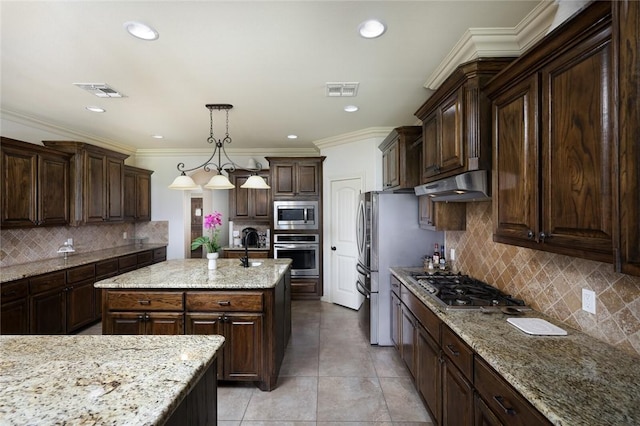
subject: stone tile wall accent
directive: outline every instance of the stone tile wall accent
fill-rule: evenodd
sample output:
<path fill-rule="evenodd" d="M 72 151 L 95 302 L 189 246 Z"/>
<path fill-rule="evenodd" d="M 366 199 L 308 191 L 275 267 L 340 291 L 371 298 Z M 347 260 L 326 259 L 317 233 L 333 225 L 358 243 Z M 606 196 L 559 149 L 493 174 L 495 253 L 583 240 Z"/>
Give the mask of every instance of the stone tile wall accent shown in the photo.
<path fill-rule="evenodd" d="M 77 227 L 55 227 L 4 229 L 0 230 L 0 267 L 2 267 L 58 257 L 57 250 L 68 238 L 73 238 L 74 247 L 77 252 L 87 252 L 132 244 L 123 238 L 123 233 L 127 232 L 129 238 L 135 235 L 148 237 L 147 243 L 168 243 L 168 221 L 158 221 L 138 224 L 127 223 L 83 226 Z"/>
<path fill-rule="evenodd" d="M 445 232 L 445 245 L 448 254 L 450 248 L 455 248 L 457 259 L 453 268 L 497 287 L 509 294 L 525 300 L 527 304 L 544 313 L 611 345 L 619 348 L 633 355 L 640 356 L 640 278 L 614 272 L 611 264 L 592 261 L 492 242 L 492 202 L 475 202 L 467 205 L 467 231 Z M 596 316 L 581 310 L 583 288 L 590 289 L 596 292 Z"/>

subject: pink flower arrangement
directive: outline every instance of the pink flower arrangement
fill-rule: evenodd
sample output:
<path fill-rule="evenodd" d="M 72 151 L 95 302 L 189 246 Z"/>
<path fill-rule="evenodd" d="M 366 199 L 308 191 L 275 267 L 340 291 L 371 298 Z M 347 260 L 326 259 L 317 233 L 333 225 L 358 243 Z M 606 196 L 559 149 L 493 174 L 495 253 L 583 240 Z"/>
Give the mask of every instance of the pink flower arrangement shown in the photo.
<path fill-rule="evenodd" d="M 220 230 L 219 228 L 222 224 L 222 217 L 221 213 L 214 211 L 213 213 L 205 216 L 204 219 L 204 228 L 210 232 L 210 236 L 206 235 L 196 238 L 191 244 L 191 250 L 194 250 L 203 245 L 209 253 L 214 253 L 219 251 L 220 247 L 218 240 Z"/>

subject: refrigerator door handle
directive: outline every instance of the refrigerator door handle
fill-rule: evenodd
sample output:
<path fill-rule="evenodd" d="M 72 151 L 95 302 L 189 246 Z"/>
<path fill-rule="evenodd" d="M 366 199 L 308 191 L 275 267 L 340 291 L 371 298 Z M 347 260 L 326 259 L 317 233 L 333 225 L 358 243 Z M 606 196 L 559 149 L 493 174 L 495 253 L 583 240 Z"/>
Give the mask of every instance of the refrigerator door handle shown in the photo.
<path fill-rule="evenodd" d="M 371 270 L 365 266 L 359 263 L 357 263 L 356 268 L 359 273 L 366 276 L 368 278 L 370 278 Z"/>
<path fill-rule="evenodd" d="M 360 281 L 361 280 L 357 280 L 356 283 L 356 287 L 357 291 L 365 297 L 365 298 L 370 299 L 370 291 L 369 293 L 365 287 L 364 287 Z"/>

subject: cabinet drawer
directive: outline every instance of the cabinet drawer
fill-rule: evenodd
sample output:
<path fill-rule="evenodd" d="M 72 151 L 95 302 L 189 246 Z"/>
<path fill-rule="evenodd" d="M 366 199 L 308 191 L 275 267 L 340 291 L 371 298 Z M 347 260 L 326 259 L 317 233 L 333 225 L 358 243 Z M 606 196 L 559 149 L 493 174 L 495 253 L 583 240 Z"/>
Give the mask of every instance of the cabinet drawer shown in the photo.
<path fill-rule="evenodd" d="M 94 264 L 89 264 L 91 265 L 86 265 L 73 268 L 67 270 L 67 283 L 71 284 L 74 283 L 95 278 L 95 271 Z"/>
<path fill-rule="evenodd" d="M 153 252 L 154 251 L 150 250 L 149 251 L 143 252 L 137 254 L 137 264 L 139 267 L 151 265 L 153 258 Z"/>
<path fill-rule="evenodd" d="M 118 258 L 118 263 L 119 271 L 121 272 L 125 272 L 130 271 L 136 268 L 137 266 L 137 256 L 136 254 L 132 254 L 130 255 L 122 256 Z"/>
<path fill-rule="evenodd" d="M 236 312 L 240 311 L 247 312 L 262 312 L 263 308 L 263 294 L 255 292 L 188 292 L 186 295 L 186 307 L 187 311 L 213 311 Z"/>
<path fill-rule="evenodd" d="M 474 378 L 476 390 L 491 410 L 500 420 L 503 424 L 512 426 L 537 425 L 550 425 L 551 423 L 489 366 L 480 358 L 476 356 Z"/>
<path fill-rule="evenodd" d="M 158 262 L 165 261 L 166 259 L 166 247 L 160 247 L 162 248 L 157 248 L 153 250 L 153 262 Z"/>
<path fill-rule="evenodd" d="M 2 284 L 1 289 L 0 301 L 3 303 L 8 302 L 27 296 L 28 292 L 28 280 L 23 279 L 19 280 Z"/>
<path fill-rule="evenodd" d="M 109 291 L 107 294 L 107 303 L 108 309 L 112 311 L 121 310 L 148 311 L 168 311 L 183 310 L 183 292 L 149 292 L 143 291 L 139 292 Z"/>
<path fill-rule="evenodd" d="M 31 294 L 36 294 L 57 288 L 63 288 L 66 284 L 65 271 L 48 274 L 33 278 L 29 279 L 30 291 Z"/>
<path fill-rule="evenodd" d="M 443 325 L 441 335 L 442 342 L 441 343 L 443 351 L 447 356 L 465 376 L 468 381 L 473 381 L 473 361 L 474 355 L 473 350 L 466 345 L 449 327 Z"/>
<path fill-rule="evenodd" d="M 117 275 L 118 271 L 118 258 L 110 259 L 103 261 L 97 262 L 95 265 L 95 271 L 96 279 L 101 279 Z"/>

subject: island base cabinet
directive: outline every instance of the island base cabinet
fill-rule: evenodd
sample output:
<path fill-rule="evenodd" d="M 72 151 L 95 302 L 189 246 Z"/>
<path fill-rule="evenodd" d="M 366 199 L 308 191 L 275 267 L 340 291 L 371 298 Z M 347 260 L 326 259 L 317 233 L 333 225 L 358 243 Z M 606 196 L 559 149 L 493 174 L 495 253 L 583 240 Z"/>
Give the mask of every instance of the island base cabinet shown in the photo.
<path fill-rule="evenodd" d="M 179 335 L 184 334 L 184 314 L 172 312 L 112 312 L 107 315 L 106 319 L 103 323 L 103 334 L 134 335 Z"/>
<path fill-rule="evenodd" d="M 217 358 L 207 370 L 198 382 L 176 409 L 164 426 L 181 426 L 185 425 L 196 426 L 213 426 L 217 425 L 217 381 L 216 374 L 218 361 Z"/>
<path fill-rule="evenodd" d="M 225 345 L 219 357 L 218 380 L 246 381 L 260 381 L 262 376 L 261 362 L 263 358 L 262 351 L 262 314 L 215 313 L 186 313 L 186 334 L 224 335 L 225 339 Z"/>

